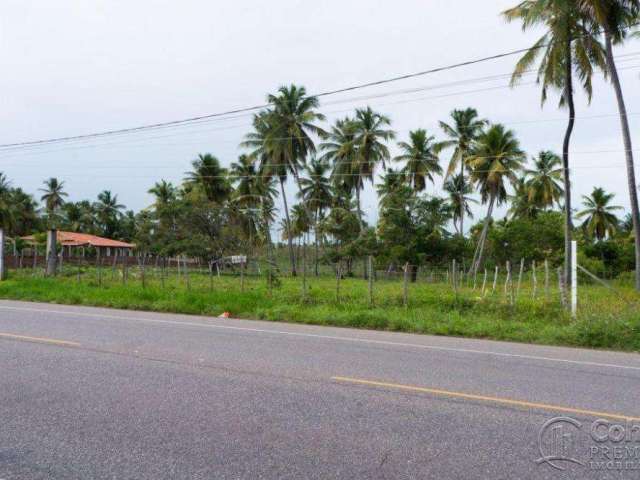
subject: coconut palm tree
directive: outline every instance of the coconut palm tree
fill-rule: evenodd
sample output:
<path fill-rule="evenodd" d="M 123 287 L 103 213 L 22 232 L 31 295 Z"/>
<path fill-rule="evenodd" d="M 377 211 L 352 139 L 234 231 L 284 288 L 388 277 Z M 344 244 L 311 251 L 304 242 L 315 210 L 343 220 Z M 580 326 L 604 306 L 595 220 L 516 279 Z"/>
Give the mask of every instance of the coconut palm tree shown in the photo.
<path fill-rule="evenodd" d="M 320 233 L 318 230 L 318 225 L 324 211 L 331 206 L 333 195 L 330 180 L 328 177 L 330 166 L 328 162 L 320 159 L 312 158 L 307 164 L 306 170 L 307 176 L 300 179 L 301 187 L 301 191 L 298 196 L 307 206 L 313 213 L 314 217 L 315 257 L 315 275 L 319 276 L 319 247 Z"/>
<path fill-rule="evenodd" d="M 337 120 L 325 137 L 325 141 L 318 146 L 324 152 L 321 158 L 322 161 L 326 161 L 332 164 L 331 181 L 338 192 L 351 194 L 356 189 L 356 185 L 361 189 L 363 185 L 361 177 L 352 171 L 357 155 L 357 147 L 355 143 L 355 123 L 350 117 L 344 117 L 346 118 Z"/>
<path fill-rule="evenodd" d="M 69 195 L 64 190 L 64 182 L 53 177 L 43 182 L 45 188 L 39 189 L 43 194 L 41 197 L 41 201 L 45 203 L 45 208 L 49 221 L 52 225 L 56 223 L 55 218 L 56 213 L 62 206 L 65 203 L 64 198 Z"/>
<path fill-rule="evenodd" d="M 378 196 L 381 207 L 385 208 L 389 202 L 389 200 L 395 193 L 399 192 L 402 187 L 406 187 L 408 191 L 412 191 L 406 184 L 406 174 L 402 171 L 389 168 L 382 177 L 382 182 L 376 186 L 376 192 Z"/>
<path fill-rule="evenodd" d="M 527 176 L 526 185 L 527 194 L 529 198 L 529 202 L 543 209 L 551 208 L 555 204 L 559 204 L 563 196 L 562 181 L 562 176 L 561 159 L 555 153 L 548 151 L 541 151 L 534 160 L 534 168 L 525 170 L 525 175 Z"/>
<path fill-rule="evenodd" d="M 122 214 L 121 211 L 126 207 L 123 205 L 118 203 L 117 195 L 113 195 L 110 191 L 106 190 L 98 194 L 98 200 L 94 205 L 97 218 L 101 226 L 102 234 L 107 237 L 111 237 L 116 233 L 118 220 Z"/>
<path fill-rule="evenodd" d="M 227 176 L 227 170 L 221 167 L 219 160 L 214 156 L 209 153 L 204 154 L 199 154 L 196 159 L 192 161 L 193 170 L 185 173 L 185 183 L 190 186 L 200 188 L 210 202 L 221 204 L 229 197 L 231 190 Z"/>
<path fill-rule="evenodd" d="M 410 185 L 415 191 L 420 192 L 425 190 L 427 180 L 434 184 L 434 175 L 442 175 L 442 169 L 439 163 L 439 154 L 443 147 L 442 143 L 435 142 L 435 137 L 427 134 L 426 130 L 422 129 L 409 132 L 409 142 L 399 142 L 398 146 L 402 153 L 394 158 L 395 161 L 402 162 L 406 162 L 403 171 Z"/>
<path fill-rule="evenodd" d="M 504 12 L 504 16 L 507 21 L 521 20 L 524 31 L 542 26 L 547 30 L 520 60 L 517 64 L 512 77 L 512 85 L 516 85 L 525 73 L 540 59 L 536 81 L 542 85 L 542 104 L 546 101 L 549 88 L 561 91 L 560 107 L 568 106 L 569 118 L 564 138 L 562 159 L 565 199 L 564 203 L 565 223 L 565 282 L 571 284 L 571 240 L 572 232 L 571 209 L 571 190 L 569 170 L 569 148 L 575 121 L 574 88 L 574 73 L 576 74 L 589 98 L 591 98 L 593 69 L 593 65 L 604 66 L 604 51 L 593 32 L 586 15 L 577 6 L 576 0 L 525 0 L 515 7 Z"/>
<path fill-rule="evenodd" d="M 604 35 L 606 54 L 606 67 L 605 72 L 611 80 L 615 92 L 618 108 L 625 152 L 626 167 L 631 209 L 631 217 L 635 234 L 635 280 L 636 290 L 640 291 L 640 211 L 638 200 L 634 162 L 633 147 L 631 138 L 626 106 L 616 64 L 613 53 L 613 46 L 623 44 L 631 26 L 638 24 L 640 8 L 640 0 L 578 0 L 581 8 L 585 11 L 587 16 Z"/>
<path fill-rule="evenodd" d="M 526 176 L 520 176 L 513 183 L 514 195 L 508 195 L 508 199 L 510 203 L 508 214 L 511 218 L 534 218 L 537 216 L 541 209 L 537 203 L 533 200 Z"/>
<path fill-rule="evenodd" d="M 448 194 L 450 203 L 453 210 L 452 216 L 455 228 L 459 235 L 463 236 L 463 216 L 473 219 L 473 214 L 470 207 L 470 203 L 479 203 L 470 196 L 473 192 L 472 185 L 460 174 L 448 178 L 444 185 L 444 189 Z"/>
<path fill-rule="evenodd" d="M 454 151 L 450 160 L 445 177 L 445 181 L 459 168 L 460 180 L 465 180 L 465 171 L 468 167 L 468 157 L 474 142 L 481 133 L 487 124 L 486 120 L 478 118 L 478 112 L 472 108 L 468 108 L 463 110 L 452 110 L 451 115 L 453 121 L 452 125 L 441 121 L 440 126 L 449 139 L 448 141 L 442 142 L 442 148 L 453 147 Z M 457 214 L 460 224 L 460 235 L 464 237 L 464 220 L 465 212 L 464 201 L 458 200 L 457 205 L 460 210 Z M 457 190 L 462 194 L 463 189 Z"/>
<path fill-rule="evenodd" d="M 590 196 L 583 196 L 583 204 L 585 208 L 576 215 L 577 218 L 585 218 L 582 226 L 589 235 L 596 238 L 596 240 L 602 240 L 616 232 L 619 226 L 620 222 L 614 212 L 622 209 L 622 207 L 610 205 L 611 200 L 615 197 L 615 194 L 606 192 L 603 188 L 596 187 Z"/>
<path fill-rule="evenodd" d="M 474 274 L 483 264 L 484 249 L 489 225 L 495 205 L 501 205 L 507 198 L 507 182 L 514 183 L 517 179 L 517 174 L 522 168 L 525 157 L 525 153 L 520 149 L 520 145 L 513 131 L 507 129 L 502 125 L 496 124 L 491 126 L 479 136 L 468 160 L 471 167 L 471 180 L 478 186 L 481 197 L 483 203 L 488 203 L 487 212 L 472 264 L 472 270 Z"/>
<path fill-rule="evenodd" d="M 279 143 L 271 140 L 281 138 L 285 134 L 279 132 L 280 127 L 275 116 L 271 110 L 264 110 L 253 116 L 253 131 L 246 135 L 241 147 L 250 149 L 249 157 L 253 160 L 259 162 L 259 170 L 262 177 L 266 179 L 278 178 L 285 215 L 284 224 L 288 246 L 291 272 L 292 276 L 296 276 L 297 272 L 291 232 L 291 221 L 285 187 L 288 171 L 284 153 L 279 147 Z"/>
<path fill-rule="evenodd" d="M 356 150 L 356 154 L 352 159 L 351 173 L 359 177 L 355 184 L 356 199 L 359 213 L 361 209 L 360 197 L 362 182 L 366 179 L 372 182 L 377 165 L 381 163 L 385 168 L 385 162 L 390 159 L 390 153 L 384 142 L 395 139 L 395 133 L 387 128 L 391 123 L 389 118 L 372 110 L 370 106 L 363 109 L 356 110 L 353 126 L 354 143 Z M 365 225 L 360 217 L 361 225 Z"/>
<path fill-rule="evenodd" d="M 156 182 L 153 187 L 148 190 L 148 193 L 153 195 L 155 197 L 155 201 L 156 209 L 161 208 L 165 206 L 175 199 L 177 195 L 177 191 L 175 187 L 172 183 L 163 179 L 159 182 Z"/>

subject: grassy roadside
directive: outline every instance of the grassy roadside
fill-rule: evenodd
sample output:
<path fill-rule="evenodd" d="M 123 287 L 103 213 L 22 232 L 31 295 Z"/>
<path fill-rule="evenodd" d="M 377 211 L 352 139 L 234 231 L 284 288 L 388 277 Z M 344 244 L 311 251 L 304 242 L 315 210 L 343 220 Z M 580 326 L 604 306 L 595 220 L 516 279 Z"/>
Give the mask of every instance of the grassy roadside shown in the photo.
<path fill-rule="evenodd" d="M 310 278 L 307 300 L 302 300 L 300 279 L 283 278 L 281 286 L 270 294 L 263 278 L 245 278 L 243 292 L 238 277 L 208 278 L 204 275 L 191 275 L 188 281 L 175 277 L 165 280 L 163 287 L 158 279 L 147 279 L 144 289 L 139 279 L 132 275 L 126 285 L 119 279 L 103 278 L 100 286 L 95 272 L 83 272 L 80 282 L 74 274 L 50 279 L 28 275 L 15 275 L 0 284 L 0 298 L 127 309 L 217 316 L 226 310 L 234 317 L 324 325 L 503 340 L 554 345 L 576 346 L 640 352 L 640 308 L 632 289 L 625 289 L 619 296 L 598 286 L 583 286 L 580 290 L 580 314 L 577 320 L 571 320 L 561 308 L 555 291 L 546 302 L 542 293 L 534 301 L 529 285 L 523 285 L 520 296 L 513 306 L 508 303 L 500 290 L 483 298 L 477 290 L 462 288 L 456 295 L 448 284 L 417 283 L 409 286 L 409 305 L 404 307 L 402 281 L 377 281 L 374 287 L 374 306 L 369 306 L 367 283 L 360 279 L 345 279 L 340 284 L 340 301 L 336 303 L 336 281 L 331 277 Z"/>

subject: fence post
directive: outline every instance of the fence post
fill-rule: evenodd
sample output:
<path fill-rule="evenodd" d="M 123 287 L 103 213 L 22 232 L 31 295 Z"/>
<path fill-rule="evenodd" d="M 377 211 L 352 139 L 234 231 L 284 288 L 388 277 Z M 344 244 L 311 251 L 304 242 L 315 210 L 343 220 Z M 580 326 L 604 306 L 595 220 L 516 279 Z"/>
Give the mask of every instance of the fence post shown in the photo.
<path fill-rule="evenodd" d="M 368 279 L 369 301 L 370 306 L 373 306 L 374 302 L 373 295 L 373 257 L 369 254 L 368 261 L 368 272 L 369 274 Z"/>
<path fill-rule="evenodd" d="M 524 265 L 525 261 L 524 258 L 521 258 L 520 268 L 519 273 L 517 286 L 516 295 L 516 300 L 519 295 L 521 286 L 521 285 L 524 269 Z"/>
<path fill-rule="evenodd" d="M 545 301 L 549 303 L 550 291 L 550 287 L 549 282 L 550 280 L 549 276 L 549 272 L 548 259 L 545 259 L 544 265 L 545 269 Z"/>
<path fill-rule="evenodd" d="M 244 261 L 241 260 L 240 265 L 240 278 L 241 288 L 241 292 L 244 292 Z"/>
<path fill-rule="evenodd" d="M 537 282 L 536 267 L 536 263 L 534 259 L 532 262 L 532 290 L 533 288 L 532 294 L 532 298 L 535 300 L 537 293 Z"/>
<path fill-rule="evenodd" d="M 409 263 L 407 262 L 404 267 L 403 288 L 403 303 L 405 307 L 408 307 L 408 281 L 409 267 Z"/>
<path fill-rule="evenodd" d="M 561 267 L 558 267 L 557 272 L 559 287 L 560 298 L 563 308 L 566 308 L 567 301 L 566 299 L 566 295 L 564 285 L 564 279 L 563 272 Z"/>
<path fill-rule="evenodd" d="M 6 272 L 4 258 L 4 248 L 5 238 L 4 229 L 0 227 L 0 280 L 4 280 L 6 277 Z"/>
<path fill-rule="evenodd" d="M 481 294 L 484 298 L 486 290 L 487 274 L 487 270 L 488 269 L 484 268 L 484 273 L 482 287 Z"/>
<path fill-rule="evenodd" d="M 340 299 L 340 289 L 341 269 L 339 261 L 336 266 L 336 302 L 339 303 Z"/>
<path fill-rule="evenodd" d="M 304 241 L 302 251 L 302 297 L 303 303 L 307 298 L 307 272 L 306 265 L 307 261 L 306 254 L 306 241 Z"/>
<path fill-rule="evenodd" d="M 510 261 L 506 261 L 506 275 L 504 287 L 504 294 L 505 300 L 507 300 L 509 281 L 510 283 L 511 271 L 511 266 Z"/>
<path fill-rule="evenodd" d="M 571 288 L 571 313 L 573 318 L 575 319 L 577 315 L 577 291 L 578 287 L 577 272 L 577 241 L 571 241 L 571 263 L 572 267 Z"/>
<path fill-rule="evenodd" d="M 492 294 L 495 294 L 495 290 L 496 291 L 498 276 L 499 268 L 496 264 L 495 270 L 493 283 L 492 288 Z"/>

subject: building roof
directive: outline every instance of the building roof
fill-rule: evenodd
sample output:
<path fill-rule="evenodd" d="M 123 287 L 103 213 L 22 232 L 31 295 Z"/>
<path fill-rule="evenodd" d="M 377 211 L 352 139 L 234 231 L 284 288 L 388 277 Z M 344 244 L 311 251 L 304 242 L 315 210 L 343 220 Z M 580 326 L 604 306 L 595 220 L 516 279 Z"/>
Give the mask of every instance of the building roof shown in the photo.
<path fill-rule="evenodd" d="M 57 242 L 64 246 L 88 246 L 99 247 L 122 248 L 135 248 L 134 244 L 119 241 L 88 234 L 72 232 L 57 231 Z M 32 234 L 31 236 L 23 237 L 24 240 L 34 240 L 34 236 Z"/>

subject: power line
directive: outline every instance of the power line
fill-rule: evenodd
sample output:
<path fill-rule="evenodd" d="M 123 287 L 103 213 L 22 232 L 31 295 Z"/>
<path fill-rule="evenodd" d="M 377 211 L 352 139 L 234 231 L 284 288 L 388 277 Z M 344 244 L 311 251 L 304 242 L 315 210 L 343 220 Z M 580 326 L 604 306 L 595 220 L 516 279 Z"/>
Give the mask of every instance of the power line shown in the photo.
<path fill-rule="evenodd" d="M 0 150 L 0 157 L 13 156 L 17 153 L 27 154 L 31 155 L 52 153 L 90 148 L 99 148 L 107 146 L 132 145 L 128 142 L 145 142 L 151 140 L 163 140 L 170 137 L 205 134 L 218 131 L 224 131 L 239 128 L 249 128 L 250 124 L 243 123 L 225 127 L 206 129 L 188 132 L 181 132 L 170 134 L 138 138 L 127 138 L 120 141 L 99 144 L 69 145 L 51 150 L 40 150 L 45 144 L 25 146 L 21 148 L 9 148 Z M 484 88 L 454 92 L 432 96 L 413 98 L 380 104 L 373 104 L 377 106 L 384 106 L 411 103 L 421 101 L 497 90 L 507 88 L 511 85 L 499 85 Z M 448 84 L 441 84 L 435 86 L 421 87 L 417 89 L 403 90 L 399 92 L 392 92 L 355 99 L 348 99 L 336 102 L 331 102 L 331 104 L 352 102 L 370 98 L 378 98 L 397 94 L 412 93 L 425 90 L 441 88 Z M 543 123 L 566 120 L 558 118 L 559 119 L 540 119 L 515 122 L 509 122 L 510 125 Z M 453 82 L 450 84 L 474 83 L 472 81 L 503 77 L 505 74 L 488 77 L 481 77 L 458 82 Z M 576 119 L 586 119 L 618 116 L 619 114 L 600 115 L 576 117 Z M 343 113 L 352 109 L 341 109 L 324 112 L 328 114 Z M 620 71 L 637 69 L 640 65 L 633 65 L 618 69 Z M 283 140 L 294 139 L 299 137 L 280 137 L 272 140 Z M 174 142 L 164 146 L 172 146 L 179 145 Z M 532 85 L 536 82 L 529 82 L 520 85 Z M 638 115 L 638 113 L 631 113 L 627 116 Z M 145 143 L 136 146 L 147 147 Z M 636 53 L 626 55 L 639 55 L 640 51 Z M 78 139 L 78 141 L 86 141 L 90 139 Z M 38 148 L 34 154 L 32 148 Z"/>
<path fill-rule="evenodd" d="M 4 144 L 0 144 L 0 148 L 35 145 L 63 142 L 73 140 L 102 137 L 116 134 L 134 132 L 184 124 L 192 122 L 259 110 L 269 107 L 270 103 L 240 108 L 181 119 L 138 126 L 79 135 L 68 136 Z M 538 45 L 538 46 L 519 49 L 479 58 L 425 70 L 408 74 L 400 75 L 380 80 L 357 84 L 347 87 L 320 92 L 309 96 L 318 97 L 323 97 L 391 83 L 456 69 L 496 60 L 538 49 L 546 48 L 549 44 Z M 632 28 L 633 24 L 626 28 Z"/>

